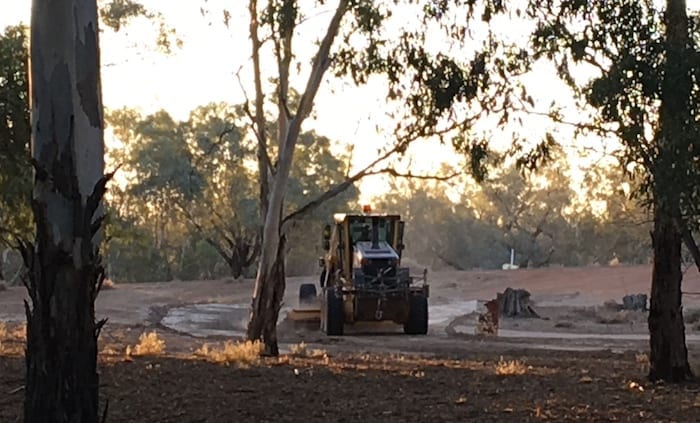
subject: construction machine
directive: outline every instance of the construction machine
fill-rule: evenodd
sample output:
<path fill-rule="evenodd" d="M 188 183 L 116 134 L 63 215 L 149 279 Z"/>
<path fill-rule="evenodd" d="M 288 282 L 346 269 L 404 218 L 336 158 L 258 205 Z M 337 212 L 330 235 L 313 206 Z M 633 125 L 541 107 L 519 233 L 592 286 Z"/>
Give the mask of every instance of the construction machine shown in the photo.
<path fill-rule="evenodd" d="M 405 224 L 397 214 L 373 213 L 370 208 L 364 206 L 362 214 L 335 213 L 333 224 L 325 226 L 323 232 L 323 245 L 324 255 L 319 260 L 321 271 L 318 291 L 315 284 L 301 284 L 299 291 L 299 306 L 291 311 L 287 317 L 290 321 L 318 324 L 323 332 L 329 335 L 343 335 L 345 326 L 361 322 L 393 322 L 402 326 L 406 334 L 426 334 L 428 330 L 428 304 L 429 288 L 427 282 L 427 269 L 419 276 L 411 275 L 408 267 L 401 267 L 401 261 L 404 248 L 403 240 Z"/>

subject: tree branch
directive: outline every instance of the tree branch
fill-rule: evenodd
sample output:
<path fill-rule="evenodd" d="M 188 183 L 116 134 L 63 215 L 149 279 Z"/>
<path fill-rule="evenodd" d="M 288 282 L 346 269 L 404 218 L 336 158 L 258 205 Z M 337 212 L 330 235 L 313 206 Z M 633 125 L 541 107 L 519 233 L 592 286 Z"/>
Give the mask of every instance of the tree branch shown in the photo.
<path fill-rule="evenodd" d="M 679 222 L 677 222 L 678 229 L 680 230 L 684 244 L 685 244 L 694 260 L 695 264 L 700 272 L 700 249 L 695 241 L 693 236 L 687 225 Z"/>
<path fill-rule="evenodd" d="M 264 122 L 262 128 L 258 126 L 258 120 L 256 116 L 254 116 L 249 106 L 250 101 L 240 76 L 240 69 L 236 74 L 237 80 L 245 98 L 243 105 L 243 111 L 250 120 L 252 131 L 257 142 L 259 154 L 264 166 L 270 173 L 274 175 L 274 169 L 267 149 L 266 132 L 265 134 Z"/>
<path fill-rule="evenodd" d="M 397 177 L 428 180 L 447 181 L 461 174 L 457 172 L 447 175 L 421 175 L 410 172 L 402 173 L 391 167 L 387 167 L 376 170 L 371 170 L 378 164 L 385 160 L 392 155 L 402 150 L 403 146 L 397 143 L 393 148 L 387 151 L 364 168 L 347 177 L 344 181 L 338 184 L 283 218 L 282 222 L 283 224 L 308 214 L 320 207 L 323 203 L 332 199 L 341 194 L 356 182 L 361 179 L 367 176 L 381 174 L 388 174 Z"/>

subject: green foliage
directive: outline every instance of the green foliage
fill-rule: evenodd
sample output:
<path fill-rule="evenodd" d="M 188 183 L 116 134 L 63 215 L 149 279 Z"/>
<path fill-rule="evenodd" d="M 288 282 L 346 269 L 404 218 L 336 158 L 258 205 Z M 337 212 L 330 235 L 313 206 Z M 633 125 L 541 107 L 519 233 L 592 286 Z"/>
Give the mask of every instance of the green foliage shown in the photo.
<path fill-rule="evenodd" d="M 128 0 L 104 0 L 99 3 L 99 15 L 102 25 L 115 31 L 118 32 L 134 20 L 141 17 L 145 18 L 156 24 L 158 28 L 155 41 L 156 46 L 161 53 L 170 54 L 174 43 L 177 48 L 182 47 L 183 42 L 178 36 L 176 30 L 166 24 L 163 17 L 160 13 L 145 7 L 142 1 Z"/>
<path fill-rule="evenodd" d="M 571 187 L 571 181 L 558 153 L 553 153 L 552 163 L 544 167 L 536 174 L 520 171 L 515 163 L 494 170 L 488 179 L 477 186 L 465 179 L 460 191 L 459 185 L 432 181 L 395 181 L 392 193 L 377 200 L 381 210 L 401 213 L 407 221 L 406 238 L 406 255 L 410 262 L 436 269 L 447 268 L 460 269 L 497 269 L 509 262 L 511 248 L 515 250 L 515 264 L 521 267 L 574 266 L 604 265 L 615 259 L 628 264 L 648 264 L 651 252 L 649 234 L 650 222 L 643 209 L 629 199 L 622 190 L 606 189 L 619 183 L 622 178 L 615 169 L 599 167 L 589 169 L 584 184 L 580 187 L 589 198 L 608 207 L 603 214 L 595 213 L 589 203 L 579 204 Z"/>
<path fill-rule="evenodd" d="M 118 31 L 133 18 L 142 16 L 153 17 L 144 6 L 139 2 L 131 0 L 111 0 L 102 6 L 99 12 L 101 20 L 106 26 Z"/>
<path fill-rule="evenodd" d="M 29 143 L 31 132 L 29 111 L 28 64 L 28 41 L 25 27 L 8 27 L 0 37 L 0 117 L 0 188 L 0 243 L 7 241 L 9 236 L 27 236 L 31 230 L 31 214 L 29 204 L 29 194 L 31 190 L 31 168 L 29 164 Z"/>
<path fill-rule="evenodd" d="M 187 121 L 176 122 L 164 110 L 145 117 L 130 109 L 115 110 L 107 114 L 108 126 L 125 146 L 110 153 L 111 158 L 122 165 L 120 172 L 129 179 L 123 189 L 113 188 L 110 202 L 112 219 L 107 226 L 112 229 L 107 255 L 113 277 L 121 280 L 188 279 L 221 276 L 226 269 L 234 277 L 251 275 L 251 268 L 259 252 L 260 217 L 257 195 L 256 154 L 255 143 L 244 134 L 240 108 L 220 103 L 214 103 L 195 108 Z M 299 152 L 305 159 L 297 162 L 292 169 L 288 192 L 287 212 L 292 212 L 343 180 L 347 167 L 343 152 L 334 154 L 332 141 L 310 131 L 300 135 Z M 296 242 L 291 242 L 287 268 L 290 275 L 309 272 L 315 269 L 318 247 L 317 237 L 308 237 L 311 230 L 318 232 L 323 222 L 335 211 L 345 209 L 357 196 L 357 189 L 351 188 L 289 227 L 288 236 Z"/>
<path fill-rule="evenodd" d="M 692 45 L 680 46 L 677 52 L 664 37 L 664 13 L 657 1 L 639 1 L 609 2 L 582 1 L 561 3 L 552 1 L 531 3 L 529 14 L 540 21 L 532 39 L 533 49 L 556 63 L 558 73 L 583 103 L 597 109 L 590 125 L 602 127 L 614 133 L 624 145 L 619 158 L 622 169 L 637 181 L 633 195 L 649 207 L 669 201 L 680 201 L 686 220 L 695 227 L 700 212 L 697 199 L 700 194 L 700 137 L 698 92 L 700 88 L 697 58 L 698 39 L 691 40 Z M 681 66 L 665 90 L 663 86 L 667 60 L 673 59 L 675 54 Z M 678 122 L 665 126 L 661 106 L 663 99 L 668 105 L 679 104 L 673 114 Z M 594 70 L 598 75 L 583 84 L 574 73 L 584 67 Z M 692 19 L 686 28 L 677 28 L 690 34 L 696 33 L 697 21 Z M 683 99 L 683 92 L 692 92 L 691 98 Z"/>
<path fill-rule="evenodd" d="M 485 163 L 489 158 L 487 136 L 473 132 L 474 123 L 491 115 L 502 121 L 508 120 L 507 107 L 519 88 L 507 82 L 513 74 L 520 72 L 526 59 L 519 51 L 503 54 L 495 43 L 489 41 L 491 33 L 472 40 L 468 35 L 475 16 L 480 15 L 487 24 L 493 14 L 504 12 L 503 2 L 496 1 L 476 2 L 450 1 L 432 2 L 421 7 L 421 2 L 409 1 L 391 3 L 370 1 L 351 2 L 351 12 L 341 35 L 343 39 L 333 57 L 333 70 L 336 76 L 349 76 L 357 84 L 363 84 L 373 77 L 385 78 L 387 82 L 387 99 L 401 103 L 401 109 L 395 117 L 402 122 L 397 125 L 395 136 L 399 145 L 406 145 L 414 139 L 431 136 L 450 141 L 457 149 L 468 157 L 468 171 L 479 180 L 484 177 L 487 169 Z M 442 42 L 459 47 L 442 49 L 436 53 L 433 44 Z M 412 15 L 415 11 L 415 21 L 396 21 Z"/>

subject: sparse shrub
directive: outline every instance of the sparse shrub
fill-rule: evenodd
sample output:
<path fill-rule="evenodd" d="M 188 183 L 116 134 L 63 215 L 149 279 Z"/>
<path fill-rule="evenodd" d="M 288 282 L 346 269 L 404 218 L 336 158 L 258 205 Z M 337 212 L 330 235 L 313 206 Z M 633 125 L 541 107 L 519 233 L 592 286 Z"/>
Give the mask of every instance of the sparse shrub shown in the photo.
<path fill-rule="evenodd" d="M 503 357 L 501 357 L 495 367 L 496 369 L 496 374 L 504 376 L 519 375 L 525 374 L 531 368 L 525 364 L 519 360 L 503 360 Z"/>
<path fill-rule="evenodd" d="M 26 339 L 26 322 L 15 327 L 9 334 L 10 338 L 11 338 L 16 341 L 25 341 Z"/>
<path fill-rule="evenodd" d="M 208 344 L 203 344 L 201 348 L 197 349 L 194 354 L 198 356 L 202 356 L 211 361 L 221 363 L 251 364 L 258 361 L 263 350 L 264 346 L 261 341 L 248 341 L 235 343 L 231 341 L 226 341 L 222 348 L 210 348 Z"/>
<path fill-rule="evenodd" d="M 5 291 L 8 289 L 7 283 L 4 281 L 0 281 L 0 292 Z"/>
<path fill-rule="evenodd" d="M 139 338 L 139 342 L 132 350 L 130 346 L 127 346 L 127 350 L 126 354 L 135 356 L 158 355 L 163 353 L 165 349 L 165 341 L 159 338 L 155 330 L 149 333 L 142 333 Z"/>
<path fill-rule="evenodd" d="M 4 351 L 3 346 L 3 340 L 7 338 L 8 333 L 7 328 L 5 322 L 0 322 L 0 352 Z"/>
<path fill-rule="evenodd" d="M 645 353 L 638 353 L 636 354 L 635 355 L 635 359 L 636 363 L 640 366 L 640 372 L 644 373 L 648 371 L 649 369 L 649 356 Z"/>
<path fill-rule="evenodd" d="M 292 345 L 290 349 L 292 356 L 300 357 L 317 358 L 321 358 L 327 356 L 327 350 L 317 349 L 309 350 L 306 345 L 304 341 L 303 341 L 298 344 Z"/>
<path fill-rule="evenodd" d="M 13 355 L 15 354 L 23 354 L 23 342 L 26 337 L 26 328 L 25 324 L 17 325 L 13 328 L 5 322 L 0 322 L 0 353 Z"/>
<path fill-rule="evenodd" d="M 298 344 L 295 344 L 291 346 L 290 351 L 291 349 L 291 354 L 295 356 L 299 356 L 303 357 L 307 355 L 308 351 L 307 352 L 307 347 L 304 341 L 302 341 Z"/>

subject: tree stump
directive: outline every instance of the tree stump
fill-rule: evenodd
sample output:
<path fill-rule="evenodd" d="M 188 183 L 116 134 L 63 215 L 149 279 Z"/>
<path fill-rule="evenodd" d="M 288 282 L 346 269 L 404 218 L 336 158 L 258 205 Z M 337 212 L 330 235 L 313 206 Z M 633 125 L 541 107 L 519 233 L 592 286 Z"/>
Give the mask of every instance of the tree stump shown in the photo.
<path fill-rule="evenodd" d="M 623 309 L 627 310 L 642 311 L 647 311 L 647 300 L 648 298 L 646 294 L 635 294 L 631 295 L 625 295 L 623 298 Z"/>
<path fill-rule="evenodd" d="M 527 291 L 523 289 L 513 289 L 509 287 L 502 293 L 497 294 L 497 299 L 499 306 L 500 315 L 507 317 L 521 317 L 530 318 L 535 317 L 539 318 L 539 316 L 534 310 L 529 303 L 531 294 Z"/>
<path fill-rule="evenodd" d="M 489 301 L 486 304 L 487 312 L 479 314 L 477 328 L 476 327 L 477 334 L 486 335 L 498 335 L 499 305 L 498 300 L 494 299 Z"/>

